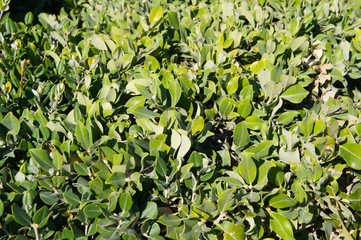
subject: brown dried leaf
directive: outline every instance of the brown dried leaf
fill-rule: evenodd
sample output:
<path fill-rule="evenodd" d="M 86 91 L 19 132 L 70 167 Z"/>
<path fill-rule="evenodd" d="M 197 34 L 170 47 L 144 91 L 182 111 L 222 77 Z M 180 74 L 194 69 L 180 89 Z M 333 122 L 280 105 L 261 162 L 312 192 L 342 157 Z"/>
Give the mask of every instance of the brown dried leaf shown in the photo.
<path fill-rule="evenodd" d="M 321 73 L 326 74 L 327 74 L 327 70 L 329 70 L 334 66 L 330 63 L 326 63 L 328 64 L 325 64 L 321 66 L 320 65 L 320 69 Z"/>
<path fill-rule="evenodd" d="M 331 75 L 329 74 L 324 75 L 326 74 L 321 74 L 319 75 L 318 76 L 318 81 L 320 84 L 324 84 L 327 80 L 331 80 Z"/>
<path fill-rule="evenodd" d="M 323 97 L 321 97 L 324 102 L 326 103 L 331 96 L 331 98 L 335 98 L 335 97 L 337 93 L 337 90 L 335 89 L 328 91 L 321 96 Z"/>

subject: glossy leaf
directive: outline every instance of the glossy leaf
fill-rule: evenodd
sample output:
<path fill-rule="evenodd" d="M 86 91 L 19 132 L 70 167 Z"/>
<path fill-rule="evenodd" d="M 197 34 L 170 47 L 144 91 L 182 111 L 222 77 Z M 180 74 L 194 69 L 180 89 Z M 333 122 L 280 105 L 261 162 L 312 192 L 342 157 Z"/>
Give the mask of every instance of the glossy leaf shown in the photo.
<path fill-rule="evenodd" d="M 85 125 L 81 122 L 78 122 L 77 126 L 76 127 L 75 135 L 77 138 L 77 139 L 81 145 L 84 149 L 89 150 L 93 143 L 93 141 L 91 129 L 88 128 L 84 126 Z"/>
<path fill-rule="evenodd" d="M 233 140 L 234 144 L 238 147 L 245 147 L 250 141 L 250 137 L 245 123 L 244 122 L 240 122 L 242 123 L 237 124 L 234 130 L 233 135 Z"/>
<path fill-rule="evenodd" d="M 39 228 L 43 227 L 47 222 L 51 214 L 50 212 L 49 214 L 49 208 L 46 206 L 44 206 L 35 213 L 33 217 L 33 222 L 37 224 Z"/>
<path fill-rule="evenodd" d="M 291 102 L 292 103 L 297 104 L 302 102 L 305 97 L 309 94 L 301 85 L 297 84 L 290 87 L 283 93 L 281 95 L 282 98 Z"/>
<path fill-rule="evenodd" d="M 101 209 L 100 211 L 100 206 L 95 203 L 91 203 L 87 205 L 83 210 L 85 215 L 90 218 L 95 218 L 102 214 Z"/>
<path fill-rule="evenodd" d="M 246 154 L 242 161 L 241 162 L 238 166 L 238 171 L 241 176 L 248 184 L 252 184 L 256 178 L 257 176 L 257 167 L 252 157 L 247 154 Z"/>
<path fill-rule="evenodd" d="M 91 41 L 95 48 L 97 48 L 99 50 L 107 50 L 107 49 L 106 45 L 104 41 L 100 36 L 94 35 L 95 36 L 91 37 Z"/>
<path fill-rule="evenodd" d="M 155 6 L 151 11 L 149 17 L 149 22 L 152 24 L 154 24 L 161 19 L 163 10 L 162 7 L 159 6 Z"/>
<path fill-rule="evenodd" d="M 28 214 L 25 210 L 21 208 L 16 205 L 13 205 L 12 208 L 12 213 L 14 218 L 16 222 L 23 226 L 30 226 L 32 222 L 30 216 Z"/>
<path fill-rule="evenodd" d="M 119 198 L 119 204 L 120 208 L 124 211 L 129 211 L 131 208 L 133 204 L 133 201 L 131 196 L 129 192 L 125 192 L 121 194 Z"/>
<path fill-rule="evenodd" d="M 15 135 L 19 133 L 20 127 L 20 122 L 11 112 L 7 114 L 6 115 L 3 119 L 2 118 L 1 124 L 7 128 L 7 130 L 11 132 Z"/>
<path fill-rule="evenodd" d="M 223 221 L 222 223 L 218 225 L 224 232 L 223 235 L 225 240 L 226 239 L 233 240 L 244 239 L 244 228 L 242 225 L 233 223 L 228 221 Z"/>
<path fill-rule="evenodd" d="M 286 208 L 294 206 L 296 204 L 295 200 L 293 200 L 288 197 L 282 193 L 279 193 L 273 196 L 269 199 L 269 204 L 271 207 L 278 208 Z"/>
<path fill-rule="evenodd" d="M 270 223 L 273 231 L 278 234 L 281 238 L 287 240 L 291 240 L 295 239 L 294 236 L 293 232 L 292 225 L 288 219 L 279 213 L 271 212 L 270 213 L 271 218 Z"/>
<path fill-rule="evenodd" d="M 346 162 L 348 166 L 352 168 L 357 170 L 361 170 L 361 144 L 351 143 L 347 143 L 342 145 L 341 144 L 340 149 L 341 155 Z"/>
<path fill-rule="evenodd" d="M 45 171 L 49 171 L 51 168 L 55 168 L 49 155 L 49 153 L 47 150 L 39 149 L 31 149 L 30 152 L 32 156 L 35 160 Z"/>
<path fill-rule="evenodd" d="M 151 219 L 155 219 L 158 215 L 158 207 L 156 203 L 154 202 L 149 201 L 149 203 L 148 201 L 145 209 L 144 209 L 142 213 L 141 218 Z"/>
<path fill-rule="evenodd" d="M 162 225 L 169 226 L 179 226 L 177 225 L 181 224 L 181 219 L 177 216 L 175 215 L 165 214 L 161 216 L 157 219 L 157 222 L 161 223 Z"/>
<path fill-rule="evenodd" d="M 197 116 L 196 118 L 192 120 L 191 127 L 193 135 L 194 134 L 200 133 L 203 130 L 204 126 L 204 120 L 202 116 Z"/>
<path fill-rule="evenodd" d="M 252 130 L 257 130 L 261 129 L 264 122 L 265 121 L 260 118 L 256 116 L 250 116 L 245 119 L 247 128 L 248 128 Z"/>
<path fill-rule="evenodd" d="M 218 212 L 221 213 L 222 213 L 229 210 L 232 207 L 233 203 L 233 199 L 234 193 L 233 195 L 234 189 L 228 189 L 224 191 L 220 194 L 218 201 Z"/>

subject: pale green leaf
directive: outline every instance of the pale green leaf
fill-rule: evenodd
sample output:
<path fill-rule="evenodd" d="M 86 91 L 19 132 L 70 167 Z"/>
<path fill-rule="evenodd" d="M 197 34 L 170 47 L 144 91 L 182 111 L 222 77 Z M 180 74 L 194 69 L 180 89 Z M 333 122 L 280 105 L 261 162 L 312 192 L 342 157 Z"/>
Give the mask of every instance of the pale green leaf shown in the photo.
<path fill-rule="evenodd" d="M 340 146 L 340 151 L 341 155 L 346 162 L 348 166 L 352 168 L 357 170 L 361 170 L 361 144 L 353 143 L 347 143 Z"/>
<path fill-rule="evenodd" d="M 297 84 L 290 87 L 283 93 L 281 95 L 282 98 L 289 101 L 289 102 L 297 104 L 302 102 L 305 97 L 310 93 L 304 89 L 301 85 Z"/>
<path fill-rule="evenodd" d="M 278 234 L 282 239 L 287 240 L 293 240 L 295 239 L 293 233 L 292 225 L 288 219 L 282 215 L 278 213 L 272 212 L 270 212 L 271 219 L 270 221 L 272 230 Z"/>
<path fill-rule="evenodd" d="M 241 123 L 237 124 L 234 130 L 233 135 L 233 141 L 236 146 L 242 148 L 240 147 L 245 147 L 250 141 L 250 137 L 246 126 L 244 122 L 239 122 Z"/>
<path fill-rule="evenodd" d="M 155 6 L 151 11 L 149 16 L 149 20 L 150 24 L 154 25 L 156 23 L 161 19 L 163 11 L 162 7 L 158 6 Z"/>

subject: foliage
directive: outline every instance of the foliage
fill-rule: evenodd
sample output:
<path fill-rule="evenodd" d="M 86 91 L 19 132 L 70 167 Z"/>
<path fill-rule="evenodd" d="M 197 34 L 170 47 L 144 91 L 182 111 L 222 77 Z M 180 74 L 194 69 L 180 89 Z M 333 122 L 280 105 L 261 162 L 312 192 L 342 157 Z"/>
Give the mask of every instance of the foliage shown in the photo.
<path fill-rule="evenodd" d="M 360 238 L 361 154 L 360 88 L 361 46 L 361 18 L 360 1 L 280 1 L 276 0 L 242 1 L 191 0 L 186 1 L 86 0 L 74 1 L 70 11 L 61 10 L 59 15 L 27 13 L 23 22 L 13 22 L 2 0 L 0 27 L 0 184 L 0 235 L 5 239 L 167 239 L 352 239 Z"/>

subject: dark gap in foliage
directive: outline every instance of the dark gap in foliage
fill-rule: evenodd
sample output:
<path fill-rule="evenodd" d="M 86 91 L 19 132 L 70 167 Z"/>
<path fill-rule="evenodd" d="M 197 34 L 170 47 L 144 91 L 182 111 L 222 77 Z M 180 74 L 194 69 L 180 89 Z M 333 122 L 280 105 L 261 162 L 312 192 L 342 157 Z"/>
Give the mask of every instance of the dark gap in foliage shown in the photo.
<path fill-rule="evenodd" d="M 10 3 L 10 17 L 15 21 L 24 21 L 24 17 L 28 12 L 32 12 L 34 16 L 35 16 L 36 16 L 42 12 L 48 13 L 51 14 L 59 15 L 61 8 L 66 6 L 66 1 L 62 0 L 29 0 L 23 1 L 25 0 L 12 0 Z M 34 17 L 34 20 L 38 18 Z"/>

